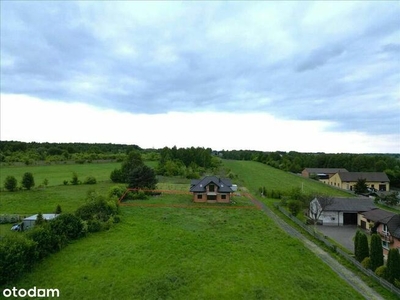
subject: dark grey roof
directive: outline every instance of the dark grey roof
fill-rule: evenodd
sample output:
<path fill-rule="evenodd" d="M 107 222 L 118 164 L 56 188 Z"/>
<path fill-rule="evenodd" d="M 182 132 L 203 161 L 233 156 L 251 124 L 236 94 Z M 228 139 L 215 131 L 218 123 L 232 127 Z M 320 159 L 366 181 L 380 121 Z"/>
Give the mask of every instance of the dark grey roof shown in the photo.
<path fill-rule="evenodd" d="M 394 215 L 397 215 L 395 213 L 377 208 L 363 213 L 364 217 L 374 222 L 378 222 L 385 223 L 391 219 Z"/>
<path fill-rule="evenodd" d="M 398 215 L 394 215 L 387 223 L 388 229 L 391 235 L 399 239 L 400 239 L 400 214 L 396 214 Z"/>
<path fill-rule="evenodd" d="M 349 172 L 344 168 L 305 168 L 306 171 L 310 173 L 320 174 L 321 173 L 329 174 L 333 174 L 341 172 Z"/>
<path fill-rule="evenodd" d="M 231 180 L 227 178 L 219 178 L 215 176 L 207 176 L 200 180 L 192 180 L 191 185 L 190 191 L 193 192 L 205 192 L 206 190 L 206 186 L 210 184 L 211 183 L 213 183 L 218 186 L 218 192 L 226 193 L 230 193 L 234 191 L 231 188 L 232 184 Z"/>
<path fill-rule="evenodd" d="M 377 208 L 376 207 L 372 199 L 368 198 L 333 198 L 332 203 L 325 208 L 325 211 L 338 211 L 350 213 L 355 213 L 368 211 L 372 209 Z"/>
<path fill-rule="evenodd" d="M 386 173 L 382 172 L 340 172 L 339 175 L 342 181 L 349 182 L 355 182 L 359 180 L 360 179 L 366 179 L 366 181 L 383 182 L 389 182 L 389 178 L 387 177 Z"/>

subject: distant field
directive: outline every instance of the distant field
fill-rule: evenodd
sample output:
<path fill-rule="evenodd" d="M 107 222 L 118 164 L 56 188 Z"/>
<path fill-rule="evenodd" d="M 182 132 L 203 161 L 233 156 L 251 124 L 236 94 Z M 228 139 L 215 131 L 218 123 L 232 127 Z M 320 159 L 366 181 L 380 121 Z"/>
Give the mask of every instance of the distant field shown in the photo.
<path fill-rule="evenodd" d="M 98 182 L 110 181 L 110 175 L 113 170 L 121 167 L 121 162 L 107 162 L 105 163 L 96 163 L 74 164 L 64 164 L 42 165 L 18 166 L 0 166 L 0 180 L 1 188 L 3 188 L 5 178 L 10 175 L 15 177 L 20 185 L 24 172 L 31 172 L 34 177 L 36 186 L 41 185 L 46 178 L 48 181 L 48 186 L 54 186 L 63 185 L 64 180 L 71 181 L 73 172 L 77 173 L 79 180 L 84 181 L 87 176 L 94 176 Z M 144 163 L 152 167 L 156 167 L 156 162 L 150 161 Z"/>
<path fill-rule="evenodd" d="M 239 180 L 253 193 L 258 193 L 258 188 L 265 186 L 266 190 L 274 190 L 289 191 L 294 188 L 302 188 L 305 193 L 310 194 L 325 194 L 334 196 L 351 197 L 351 194 L 331 187 L 320 182 L 282 171 L 261 163 L 252 161 L 223 160 L 224 166 L 229 167 L 234 173 L 239 175 Z"/>
<path fill-rule="evenodd" d="M 35 286 L 59 288 L 61 292 L 61 299 L 319 299 L 363 299 L 328 267 L 321 262 L 313 263 L 315 256 L 297 241 L 287 236 L 259 210 L 235 210 L 122 207 L 122 222 L 109 231 L 93 235 L 70 245 L 61 252 L 52 256 L 15 284 L 20 288 Z"/>

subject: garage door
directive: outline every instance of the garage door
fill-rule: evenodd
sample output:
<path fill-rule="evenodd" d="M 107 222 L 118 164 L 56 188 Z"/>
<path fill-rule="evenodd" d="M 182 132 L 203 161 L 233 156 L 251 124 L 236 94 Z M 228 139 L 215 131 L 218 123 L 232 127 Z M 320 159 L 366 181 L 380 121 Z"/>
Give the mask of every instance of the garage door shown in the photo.
<path fill-rule="evenodd" d="M 343 225 L 357 225 L 357 213 L 344 213 L 343 216 Z"/>

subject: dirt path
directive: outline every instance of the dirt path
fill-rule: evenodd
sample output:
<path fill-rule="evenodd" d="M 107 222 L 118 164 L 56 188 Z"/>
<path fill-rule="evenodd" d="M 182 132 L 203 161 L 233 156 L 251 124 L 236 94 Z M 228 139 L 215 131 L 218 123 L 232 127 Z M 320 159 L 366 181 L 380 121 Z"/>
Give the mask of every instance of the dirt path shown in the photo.
<path fill-rule="evenodd" d="M 269 217 L 275 221 L 282 229 L 290 235 L 302 241 L 304 245 L 316 255 L 334 271 L 363 296 L 367 299 L 385 299 L 372 289 L 356 275 L 338 262 L 333 258 L 325 251 L 302 235 L 301 233 L 289 225 L 280 218 L 270 209 L 263 203 L 257 200 L 250 196 L 251 201 L 265 213 Z"/>

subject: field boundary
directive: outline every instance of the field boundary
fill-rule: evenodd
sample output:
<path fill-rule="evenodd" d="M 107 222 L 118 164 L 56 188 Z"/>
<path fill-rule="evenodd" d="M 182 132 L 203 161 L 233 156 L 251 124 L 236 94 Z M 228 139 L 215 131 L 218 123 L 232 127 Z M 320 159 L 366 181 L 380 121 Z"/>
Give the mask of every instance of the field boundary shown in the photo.
<path fill-rule="evenodd" d="M 195 204 L 190 205 L 186 204 L 175 204 L 137 203 L 128 203 L 122 202 L 128 192 L 133 191 L 140 191 L 152 193 L 157 194 L 163 194 L 161 193 L 169 194 L 192 195 L 192 193 L 184 191 L 176 190 L 163 190 L 141 189 L 136 189 L 128 188 L 123 195 L 119 198 L 118 202 L 120 206 L 138 207 L 159 208 L 200 208 L 223 209 L 245 209 L 262 210 L 258 205 L 248 205 L 232 206 L 217 204 L 215 205 L 211 204 L 207 205 Z M 251 203 L 251 199 L 249 194 L 245 193 L 243 194 Z"/>

